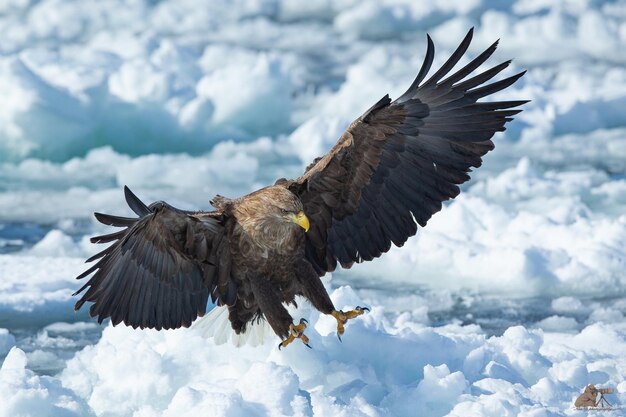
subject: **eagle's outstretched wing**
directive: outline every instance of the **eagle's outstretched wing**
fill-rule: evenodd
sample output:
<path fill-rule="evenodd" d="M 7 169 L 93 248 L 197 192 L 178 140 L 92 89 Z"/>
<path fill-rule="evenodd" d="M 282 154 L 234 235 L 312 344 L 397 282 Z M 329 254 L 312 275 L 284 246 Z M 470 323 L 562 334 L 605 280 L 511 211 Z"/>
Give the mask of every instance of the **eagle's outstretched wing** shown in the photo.
<path fill-rule="evenodd" d="M 104 224 L 126 228 L 118 232 L 92 238 L 93 243 L 115 242 L 103 251 L 91 257 L 87 262 L 99 260 L 76 278 L 80 279 L 94 273 L 87 283 L 73 295 L 78 294 L 87 289 L 75 306 L 76 311 L 86 302 L 93 302 L 88 313 L 100 322 L 109 317 L 114 325 L 122 322 L 132 327 L 164 329 L 187 327 L 199 316 L 204 314 L 209 296 L 223 304 L 232 304 L 236 291 L 230 278 L 230 260 L 224 228 L 218 215 L 214 213 L 192 213 L 176 209 L 163 202 L 157 202 L 147 207 L 125 186 L 125 194 L 128 205 L 140 218 L 126 218 L 96 213 L 96 218 Z"/>
<path fill-rule="evenodd" d="M 394 101 L 386 96 L 350 125 L 334 147 L 323 157 L 314 162 L 299 179 L 283 182 L 290 190 L 300 196 L 311 224 L 306 243 L 306 257 L 320 274 L 334 270 L 338 260 L 344 268 L 364 260 L 370 260 L 389 250 L 392 242 L 399 247 L 418 230 L 416 223 L 424 227 L 433 214 L 440 210 L 443 202 L 458 195 L 459 185 L 468 180 L 471 167 L 480 167 L 482 156 L 495 147 L 490 139 L 496 131 L 505 131 L 505 123 L 522 110 L 514 109 L 528 101 L 505 101 L 482 103 L 477 100 L 510 86 L 525 73 L 523 72 L 490 84 L 482 85 L 508 66 L 510 60 L 470 78 L 466 78 L 492 55 L 497 46 L 497 42 L 458 71 L 444 79 L 466 51 L 472 39 L 471 29 L 460 45 L 442 67 L 422 84 L 433 62 L 434 46 L 429 36 L 425 61 L 415 80 L 404 94 Z"/>

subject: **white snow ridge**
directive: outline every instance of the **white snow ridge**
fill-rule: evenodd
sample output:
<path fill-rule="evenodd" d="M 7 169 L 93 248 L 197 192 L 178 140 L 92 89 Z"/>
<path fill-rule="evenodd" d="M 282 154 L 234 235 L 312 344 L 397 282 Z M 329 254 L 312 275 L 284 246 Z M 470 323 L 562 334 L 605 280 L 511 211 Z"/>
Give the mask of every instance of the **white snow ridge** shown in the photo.
<path fill-rule="evenodd" d="M 495 417 L 620 416 L 626 403 L 626 9 L 623 0 L 548 1 L 280 0 L 0 0 L 0 285 L 0 417 L 31 416 L 174 417 L 195 416 Z M 214 194 L 236 197 L 282 178 L 293 178 L 334 144 L 348 124 L 388 92 L 394 99 L 411 83 L 423 59 L 428 31 L 437 46 L 434 66 L 441 65 L 472 25 L 476 31 L 467 56 L 473 57 L 500 37 L 494 63 L 514 58 L 511 73 L 529 70 L 518 83 L 498 95 L 497 100 L 531 100 L 504 133 L 494 136 L 495 147 L 456 200 L 448 203 L 404 245 L 375 260 L 324 278 L 336 308 L 371 307 L 371 312 L 350 321 L 340 343 L 334 318 L 321 315 L 302 299 L 290 312 L 295 320 L 307 318 L 311 350 L 298 341 L 279 351 L 279 340 L 265 322 L 255 323 L 243 337 L 230 332 L 226 308 L 215 307 L 188 329 L 161 332 L 98 324 L 83 311 L 74 313 L 72 294 L 79 286 L 74 277 L 84 270 L 84 259 L 99 250 L 88 238 L 109 230 L 92 219 L 93 211 L 128 215 L 121 189 L 126 184 L 146 201 L 164 200 L 181 209 L 207 209 Z M 606 397 L 616 410 L 574 410 L 574 401 L 588 384 L 616 389 Z"/>

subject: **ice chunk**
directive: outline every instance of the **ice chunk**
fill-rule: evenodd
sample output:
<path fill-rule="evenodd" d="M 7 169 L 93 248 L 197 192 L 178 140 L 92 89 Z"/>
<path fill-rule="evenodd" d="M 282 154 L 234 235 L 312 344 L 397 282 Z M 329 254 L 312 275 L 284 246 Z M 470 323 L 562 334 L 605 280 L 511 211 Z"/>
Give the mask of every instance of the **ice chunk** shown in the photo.
<path fill-rule="evenodd" d="M 56 321 L 73 321 L 76 317 L 72 307 L 71 293 L 77 289 L 77 283 L 74 278 L 85 268 L 82 258 L 48 257 L 43 257 L 16 255 L 0 255 L 0 270 L 2 270 L 2 279 L 0 283 L 0 310 L 3 315 L 11 313 L 12 317 L 20 316 L 30 324 L 50 323 Z"/>
<path fill-rule="evenodd" d="M 30 255 L 37 256 L 60 257 L 80 257 L 85 255 L 71 237 L 58 230 L 52 230 L 41 240 L 31 248 Z"/>
<path fill-rule="evenodd" d="M 18 348 L 13 347 L 5 359 L 0 370 L 0 416 L 6 417 L 18 415 L 23 416 L 62 416 L 66 417 L 75 416 L 90 416 L 94 414 L 86 403 L 72 391 L 62 386 L 61 382 L 56 378 L 36 376 L 32 371 L 25 368 L 27 363 L 26 354 Z"/>
<path fill-rule="evenodd" d="M 578 328 L 578 322 L 574 318 L 555 315 L 546 318 L 536 323 L 536 326 L 546 331 L 570 331 L 574 330 Z"/>
<path fill-rule="evenodd" d="M 578 298 L 572 297 L 564 296 L 566 297 L 560 297 L 553 300 L 552 299 L 551 308 L 557 312 L 576 312 L 585 308 L 582 303 Z"/>
<path fill-rule="evenodd" d="M 388 406 L 393 415 L 417 415 L 442 416 L 447 415 L 452 408 L 454 404 L 458 402 L 459 396 L 467 391 L 469 387 L 462 372 L 458 372 L 451 373 L 447 366 L 445 364 L 435 367 L 427 364 L 424 368 L 424 377 L 415 388 L 411 388 L 397 391 L 385 398 L 382 404 L 384 406 Z"/>
<path fill-rule="evenodd" d="M 13 335 L 6 329 L 0 328 L 0 356 L 5 355 L 15 344 L 15 339 Z"/>

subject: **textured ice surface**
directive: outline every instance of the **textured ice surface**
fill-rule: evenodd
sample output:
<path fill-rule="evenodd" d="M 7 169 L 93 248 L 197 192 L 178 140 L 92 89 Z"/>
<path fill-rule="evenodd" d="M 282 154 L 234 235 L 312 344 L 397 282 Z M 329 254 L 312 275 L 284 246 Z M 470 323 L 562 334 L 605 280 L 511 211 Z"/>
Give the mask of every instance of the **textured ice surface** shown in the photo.
<path fill-rule="evenodd" d="M 626 67 L 626 8 L 622 1 L 499 1 L 319 0 L 303 2 L 271 0 L 197 1 L 0 0 L 0 250 L 0 329 L 0 404 L 0 416 L 156 416 L 211 415 L 378 416 L 531 416 L 576 415 L 568 408 L 587 383 L 617 387 L 613 402 L 626 403 Z M 335 338 L 332 321 L 304 308 L 294 317 L 309 317 L 313 352 L 297 344 L 279 353 L 274 339 L 255 349 L 215 345 L 192 330 L 158 333 L 106 327 L 104 333 L 84 313 L 74 314 L 71 296 L 84 259 L 97 250 L 87 238 L 106 229 L 91 217 L 93 210 L 128 215 L 120 188 L 127 184 L 145 201 L 163 200 L 185 209 L 206 209 L 213 194 L 237 196 L 273 182 L 276 178 L 297 176 L 312 159 L 329 149 L 349 123 L 386 93 L 396 98 L 416 75 L 425 49 L 425 31 L 432 35 L 438 50 L 434 65 L 440 65 L 470 27 L 476 27 L 471 56 L 501 38 L 494 62 L 514 58 L 513 70 L 529 69 L 525 77 L 498 98 L 531 100 L 505 133 L 495 136 L 496 147 L 457 200 L 446 205 L 415 238 L 377 261 L 334 274 L 331 284 L 340 307 L 368 304 L 374 311 L 350 324 L 342 345 Z"/>

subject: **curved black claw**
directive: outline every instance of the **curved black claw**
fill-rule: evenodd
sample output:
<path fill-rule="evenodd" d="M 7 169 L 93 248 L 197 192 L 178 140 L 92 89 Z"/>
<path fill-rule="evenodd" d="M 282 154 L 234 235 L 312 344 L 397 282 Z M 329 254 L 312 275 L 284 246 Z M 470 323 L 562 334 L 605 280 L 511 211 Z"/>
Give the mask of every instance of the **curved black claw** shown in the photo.
<path fill-rule="evenodd" d="M 308 320 L 304 319 L 306 318 L 301 318 L 300 320 L 300 324 L 304 323 L 307 324 L 308 324 Z"/>
<path fill-rule="evenodd" d="M 365 311 L 369 312 L 371 311 L 370 308 L 366 307 L 357 306 L 356 305 L 355 310 L 360 311 Z"/>

